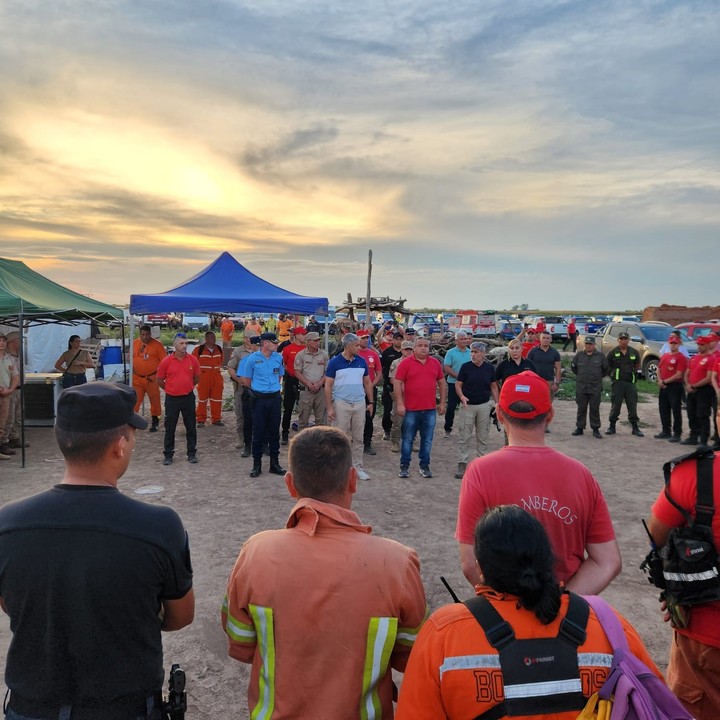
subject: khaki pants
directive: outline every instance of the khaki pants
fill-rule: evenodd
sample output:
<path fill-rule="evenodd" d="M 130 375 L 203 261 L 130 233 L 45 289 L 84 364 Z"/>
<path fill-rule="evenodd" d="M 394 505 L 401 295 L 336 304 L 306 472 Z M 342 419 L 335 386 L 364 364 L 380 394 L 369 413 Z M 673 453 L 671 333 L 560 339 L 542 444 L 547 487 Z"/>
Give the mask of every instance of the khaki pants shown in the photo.
<path fill-rule="evenodd" d="M 354 467 L 361 470 L 363 466 L 364 439 L 363 441 L 366 407 L 364 399 L 356 403 L 350 403 L 337 399 L 333 402 L 336 418 L 334 426 L 345 432 L 351 442 L 353 463 Z"/>
<path fill-rule="evenodd" d="M 686 708 L 697 720 L 717 720 L 720 716 L 720 648 L 710 646 L 674 631 L 667 674 L 668 687 L 675 693 Z"/>
<path fill-rule="evenodd" d="M 3 399 L 8 401 L 8 407 L 6 420 L 3 424 L 4 428 L 0 437 L 0 444 L 7 444 L 9 440 L 20 440 L 21 411 L 20 402 L 20 390 L 16 389 L 10 396 Z"/>
<path fill-rule="evenodd" d="M 6 430 L 8 423 L 8 418 L 10 407 L 10 396 L 2 396 L 0 399 L 0 444 L 7 444 L 7 435 Z"/>
<path fill-rule="evenodd" d="M 466 464 L 470 461 L 470 453 L 474 438 L 476 456 L 481 456 L 486 454 L 488 450 L 488 438 L 489 434 L 491 405 L 489 401 L 483 404 L 475 405 L 459 406 L 457 413 L 459 420 L 459 451 L 458 462 Z"/>
<path fill-rule="evenodd" d="M 318 392 L 314 393 L 308 390 L 301 389 L 299 395 L 299 406 L 298 429 L 301 430 L 308 427 L 311 413 L 315 420 L 315 425 L 326 425 L 326 409 L 324 391 L 322 387 Z"/>

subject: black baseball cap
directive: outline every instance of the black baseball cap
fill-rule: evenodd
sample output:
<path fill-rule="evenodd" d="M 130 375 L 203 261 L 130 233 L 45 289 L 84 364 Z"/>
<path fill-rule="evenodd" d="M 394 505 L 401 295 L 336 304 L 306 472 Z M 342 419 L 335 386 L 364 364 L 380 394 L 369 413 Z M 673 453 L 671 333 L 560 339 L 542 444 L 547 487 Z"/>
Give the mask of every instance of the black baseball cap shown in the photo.
<path fill-rule="evenodd" d="M 269 341 L 274 343 L 278 342 L 276 334 L 271 332 L 265 332 L 267 333 L 262 333 L 260 336 L 260 340 L 263 341 Z"/>
<path fill-rule="evenodd" d="M 148 428 L 148 421 L 133 410 L 137 399 L 135 390 L 127 385 L 120 383 L 93 382 L 65 389 L 58 399 L 56 424 L 62 430 L 83 433 L 90 433 L 108 430 L 126 425 L 142 430 Z"/>

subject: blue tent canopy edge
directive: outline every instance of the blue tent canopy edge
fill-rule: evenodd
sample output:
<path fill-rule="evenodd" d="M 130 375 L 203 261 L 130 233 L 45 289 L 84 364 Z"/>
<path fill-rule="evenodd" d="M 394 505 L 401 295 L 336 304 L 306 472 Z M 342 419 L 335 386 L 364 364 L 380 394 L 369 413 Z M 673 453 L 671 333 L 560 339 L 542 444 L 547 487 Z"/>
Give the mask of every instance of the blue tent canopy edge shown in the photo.
<path fill-rule="evenodd" d="M 312 297 L 295 294 L 266 281 L 249 271 L 227 252 L 223 252 L 216 260 L 187 281 L 163 293 L 142 295 L 136 294 L 130 296 L 130 312 L 139 315 L 160 312 L 206 313 L 223 312 L 279 312 L 303 314 L 313 314 L 325 312 L 328 306 L 328 298 Z"/>

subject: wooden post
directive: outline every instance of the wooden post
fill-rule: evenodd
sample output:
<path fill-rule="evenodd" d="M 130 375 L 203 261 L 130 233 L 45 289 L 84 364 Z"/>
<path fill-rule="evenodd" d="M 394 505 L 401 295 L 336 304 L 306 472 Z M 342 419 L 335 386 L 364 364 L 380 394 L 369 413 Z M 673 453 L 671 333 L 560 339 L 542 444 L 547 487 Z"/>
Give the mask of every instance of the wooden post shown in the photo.
<path fill-rule="evenodd" d="M 368 255 L 368 267 L 367 282 L 366 305 L 366 321 L 365 326 L 368 330 L 373 328 L 370 314 L 371 302 L 371 285 L 372 263 L 372 250 L 369 250 Z"/>

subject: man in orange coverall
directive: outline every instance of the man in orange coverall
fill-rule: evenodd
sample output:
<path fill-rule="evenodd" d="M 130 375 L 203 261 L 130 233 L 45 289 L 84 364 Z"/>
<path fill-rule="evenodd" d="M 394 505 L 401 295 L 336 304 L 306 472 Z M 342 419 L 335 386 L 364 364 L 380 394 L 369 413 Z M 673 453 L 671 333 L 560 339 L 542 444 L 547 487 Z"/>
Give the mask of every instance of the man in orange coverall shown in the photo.
<path fill-rule="evenodd" d="M 157 377 L 157 369 L 162 359 L 166 357 L 167 353 L 161 342 L 151 337 L 151 328 L 147 325 L 143 325 L 139 331 L 139 338 L 135 339 L 133 343 L 132 372 L 132 386 L 136 393 L 137 399 L 135 406 L 135 412 L 139 411 L 146 393 L 149 399 L 152 421 L 149 432 L 157 432 L 161 413 L 160 388 Z"/>
<path fill-rule="evenodd" d="M 223 347 L 223 365 L 226 366 L 232 351 L 232 340 L 235 329 L 234 322 L 229 317 L 225 316 L 222 320 L 220 327 Z"/>
<path fill-rule="evenodd" d="M 221 370 L 223 363 L 223 351 L 216 343 L 216 335 L 212 332 L 205 332 L 205 343 L 195 347 L 192 354 L 197 357 L 200 367 L 201 374 L 198 386 L 198 401 L 196 413 L 197 426 L 202 427 L 207 419 L 207 404 L 209 400 L 212 424 L 218 426 L 224 425 L 221 419 L 223 387 L 224 382 Z"/>
<path fill-rule="evenodd" d="M 404 671 L 412 646 L 426 614 L 426 602 L 416 551 L 395 541 L 373 536 L 350 507 L 357 484 L 357 470 L 353 467 L 350 441 L 338 428 L 319 426 L 300 431 L 289 444 L 289 469 L 284 479 L 291 495 L 298 500 L 284 529 L 265 531 L 250 538 L 242 548 L 229 579 L 222 614 L 222 624 L 229 638 L 229 655 L 242 662 L 252 663 L 248 695 L 251 717 L 271 717 L 275 720 L 308 720 L 371 717 L 392 719 L 394 690 L 391 669 Z"/>

